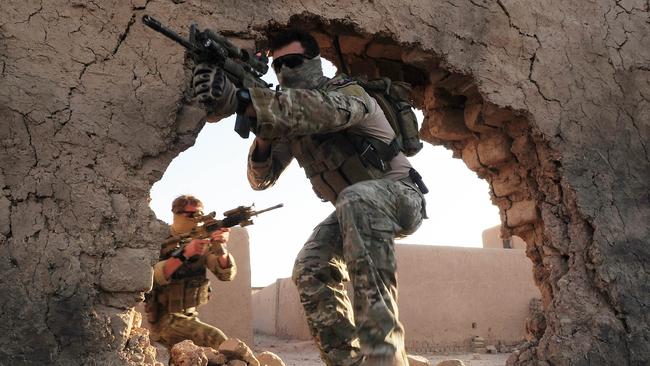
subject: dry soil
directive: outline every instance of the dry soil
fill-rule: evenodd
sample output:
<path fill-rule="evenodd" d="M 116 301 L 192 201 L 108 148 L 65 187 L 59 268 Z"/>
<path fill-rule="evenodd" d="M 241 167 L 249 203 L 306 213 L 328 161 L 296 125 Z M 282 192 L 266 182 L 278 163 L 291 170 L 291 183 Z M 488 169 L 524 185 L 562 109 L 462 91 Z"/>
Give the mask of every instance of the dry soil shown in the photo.
<path fill-rule="evenodd" d="M 275 353 L 285 362 L 286 366 L 320 366 L 324 365 L 318 356 L 318 352 L 312 341 L 303 341 L 288 339 L 283 339 L 267 335 L 255 334 L 254 352 L 257 353 L 265 350 Z M 435 366 L 438 362 L 449 359 L 460 359 L 468 366 L 501 366 L 505 365 L 506 360 L 510 354 L 482 354 L 478 355 L 479 359 L 474 359 L 475 355 L 471 354 L 420 354 L 428 359 Z"/>

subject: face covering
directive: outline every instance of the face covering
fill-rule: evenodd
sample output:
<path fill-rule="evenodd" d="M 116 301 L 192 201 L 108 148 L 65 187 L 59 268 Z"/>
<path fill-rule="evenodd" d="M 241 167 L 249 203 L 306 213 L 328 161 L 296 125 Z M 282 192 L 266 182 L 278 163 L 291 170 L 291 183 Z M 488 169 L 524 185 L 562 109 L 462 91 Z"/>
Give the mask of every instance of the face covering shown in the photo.
<path fill-rule="evenodd" d="M 280 86 L 287 88 L 292 88 L 311 89 L 316 87 L 323 75 L 320 56 L 317 56 L 311 59 L 306 59 L 302 65 L 294 68 L 290 68 L 283 66 L 277 74 L 277 76 Z"/>
<path fill-rule="evenodd" d="M 173 218 L 173 222 L 171 226 L 174 233 L 179 234 L 188 232 L 192 230 L 196 226 L 196 222 L 193 218 L 187 217 L 181 214 L 174 214 Z"/>

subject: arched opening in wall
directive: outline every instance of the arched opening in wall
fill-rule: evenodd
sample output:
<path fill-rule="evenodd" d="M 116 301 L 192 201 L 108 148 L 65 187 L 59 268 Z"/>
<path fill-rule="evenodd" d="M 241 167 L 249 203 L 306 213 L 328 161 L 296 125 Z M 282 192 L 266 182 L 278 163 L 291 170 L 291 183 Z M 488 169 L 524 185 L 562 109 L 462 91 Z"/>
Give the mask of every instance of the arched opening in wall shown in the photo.
<path fill-rule="evenodd" d="M 180 194 L 187 193 L 194 194 L 204 202 L 206 210 L 221 212 L 239 205 L 255 203 L 259 209 L 281 202 L 286 206 L 281 210 L 272 212 L 255 220 L 255 225 L 248 227 L 252 249 L 251 256 L 252 286 L 265 286 L 280 278 L 289 277 L 295 256 L 315 226 L 333 210 L 330 203 L 320 201 L 314 194 L 302 170 L 295 161 L 288 167 L 276 185 L 264 191 L 252 191 L 246 179 L 246 160 L 251 140 L 243 140 L 233 132 L 234 115 L 217 123 L 206 124 L 198 136 L 195 145 L 178 155 L 168 167 L 163 177 L 151 188 L 151 206 L 159 219 L 172 223 L 171 201 Z M 452 158 L 452 152 L 443 147 L 427 144 L 416 156 L 409 159 L 422 175 L 432 193 L 428 195 L 428 218 L 415 233 L 398 242 L 412 244 L 469 247 L 483 247 L 482 232 L 500 223 L 498 209 L 490 202 L 488 184 L 466 169 L 462 161 Z M 333 77 L 338 69 L 328 58 L 323 58 L 323 71 L 326 76 Z M 275 256 L 280 245 L 284 255 L 273 265 L 267 264 L 266 258 Z M 277 85 L 277 80 L 270 71 L 264 78 L 267 82 Z M 421 125 L 424 115 L 420 109 L 415 109 L 416 115 Z M 281 237 L 277 235 L 278 228 L 283 226 L 287 228 Z M 220 162 L 211 163 L 213 157 Z"/>

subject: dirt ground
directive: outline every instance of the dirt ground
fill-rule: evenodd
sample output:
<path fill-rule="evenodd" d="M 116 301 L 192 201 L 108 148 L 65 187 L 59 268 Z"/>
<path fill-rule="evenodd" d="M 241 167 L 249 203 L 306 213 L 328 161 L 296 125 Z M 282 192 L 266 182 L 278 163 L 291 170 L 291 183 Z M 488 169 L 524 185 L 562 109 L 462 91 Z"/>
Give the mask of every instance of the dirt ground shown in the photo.
<path fill-rule="evenodd" d="M 320 366 L 324 365 L 318 356 L 318 352 L 312 341 L 303 341 L 277 338 L 272 336 L 259 334 L 255 334 L 255 342 L 253 348 L 256 354 L 262 351 L 269 351 L 277 354 L 284 362 L 286 366 Z M 469 353 L 467 354 L 451 354 L 447 355 L 439 354 L 418 354 L 427 358 L 431 363 L 434 366 L 441 361 L 451 359 L 459 359 L 463 361 L 466 366 L 504 366 L 510 353 L 492 354 L 482 354 L 478 355 L 479 359 L 475 359 L 473 354 Z"/>
<path fill-rule="evenodd" d="M 254 344 L 252 348 L 255 354 L 265 351 L 269 351 L 278 355 L 284 362 L 286 366 L 320 366 L 325 365 L 320 359 L 316 348 L 312 341 L 304 341 L 279 338 L 272 336 L 260 334 L 255 334 L 254 339 Z M 492 354 L 484 354 L 476 355 L 468 353 L 466 354 L 417 354 L 425 357 L 430 361 L 432 366 L 434 366 L 440 361 L 452 359 L 460 359 L 467 366 L 504 366 L 510 353 Z M 156 343 L 157 353 L 157 360 L 166 365 L 168 364 L 169 353 L 162 345 Z"/>

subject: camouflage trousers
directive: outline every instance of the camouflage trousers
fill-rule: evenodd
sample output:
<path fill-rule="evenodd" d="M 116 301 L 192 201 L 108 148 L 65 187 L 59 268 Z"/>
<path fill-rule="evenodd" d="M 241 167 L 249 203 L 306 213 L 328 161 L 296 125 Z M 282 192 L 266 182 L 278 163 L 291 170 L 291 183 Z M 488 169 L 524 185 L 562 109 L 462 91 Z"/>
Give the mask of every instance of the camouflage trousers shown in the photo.
<path fill-rule="evenodd" d="M 221 330 L 206 323 L 200 321 L 196 313 L 182 314 L 184 313 L 168 313 L 161 316 L 158 322 L 152 324 L 151 335 L 152 339 L 161 343 L 170 348 L 175 344 L 187 339 L 191 340 L 197 345 L 218 349 L 219 345 L 228 338 Z"/>
<path fill-rule="evenodd" d="M 292 278 L 297 287 L 311 333 L 320 349 L 322 359 L 331 366 L 370 365 L 404 366 L 408 365 L 404 348 L 404 329 L 398 318 L 396 268 L 394 239 L 397 234 L 410 234 L 418 228 L 423 218 L 424 200 L 421 194 L 411 183 L 383 179 L 359 182 L 346 188 L 340 193 L 335 206 L 336 210 L 315 228 L 313 233 L 299 253 L 295 263 Z M 354 304 L 354 312 L 343 283 L 350 278 L 352 284 Z M 387 361 L 376 362 L 371 359 Z"/>

